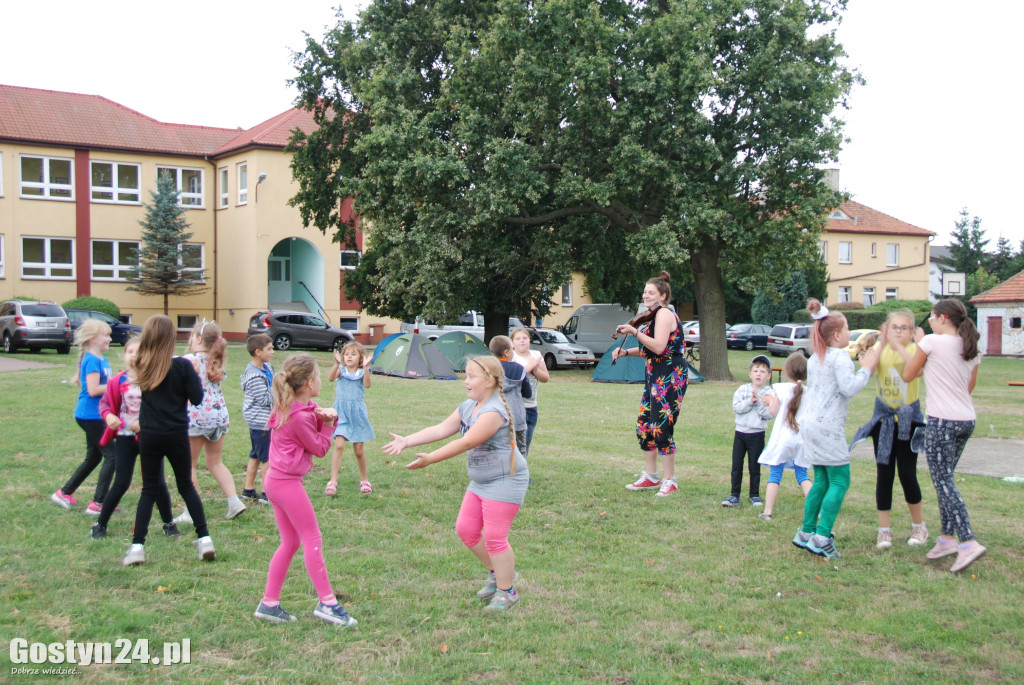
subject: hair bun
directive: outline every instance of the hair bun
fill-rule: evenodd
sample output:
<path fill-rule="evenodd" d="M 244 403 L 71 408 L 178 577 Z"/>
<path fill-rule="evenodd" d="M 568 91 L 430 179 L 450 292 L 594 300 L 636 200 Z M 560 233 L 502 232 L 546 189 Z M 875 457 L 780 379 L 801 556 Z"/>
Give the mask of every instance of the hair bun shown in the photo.
<path fill-rule="evenodd" d="M 660 274 L 659 278 L 667 283 L 671 283 L 671 278 L 669 273 L 666 271 L 662 270 Z"/>

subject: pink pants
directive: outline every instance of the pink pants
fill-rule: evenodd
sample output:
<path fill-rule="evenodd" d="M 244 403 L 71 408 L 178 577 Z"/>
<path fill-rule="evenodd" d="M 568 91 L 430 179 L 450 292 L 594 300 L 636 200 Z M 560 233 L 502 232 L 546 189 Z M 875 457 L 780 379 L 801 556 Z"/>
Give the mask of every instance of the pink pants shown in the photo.
<path fill-rule="evenodd" d="M 511 548 L 508 542 L 508 531 L 521 505 L 484 499 L 468 491 L 466 491 L 456 522 L 456 532 L 467 547 L 472 547 L 479 543 L 482 534 L 485 543 L 485 547 L 489 555 L 501 554 Z"/>
<path fill-rule="evenodd" d="M 333 600 L 334 593 L 329 580 L 322 551 L 322 537 L 314 510 L 301 479 L 285 479 L 275 478 L 269 475 L 263 481 L 265 490 L 272 503 L 281 542 L 270 562 L 264 600 L 279 602 L 281 591 L 291 562 L 301 543 L 307 572 L 321 601 Z"/>

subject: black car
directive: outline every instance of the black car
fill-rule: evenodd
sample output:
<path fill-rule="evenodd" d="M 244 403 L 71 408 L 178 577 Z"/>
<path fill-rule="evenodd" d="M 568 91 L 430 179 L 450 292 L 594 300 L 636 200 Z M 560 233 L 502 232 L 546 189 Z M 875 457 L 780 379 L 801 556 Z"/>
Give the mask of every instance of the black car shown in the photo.
<path fill-rule="evenodd" d="M 93 310 L 69 308 L 65 310 L 70 320 L 73 332 L 88 319 L 97 319 L 109 325 L 111 329 L 111 343 L 124 345 L 128 337 L 133 333 L 140 334 L 142 330 L 141 326 L 125 323 L 103 312 Z"/>
<path fill-rule="evenodd" d="M 37 352 L 45 348 L 54 348 L 61 354 L 69 354 L 72 341 L 72 333 L 68 318 L 63 308 L 54 302 L 42 301 L 9 300 L 0 304 L 0 335 L 4 352 L 13 353 L 21 347 Z"/>
<path fill-rule="evenodd" d="M 755 324 L 735 324 L 727 330 L 726 335 L 727 348 L 741 348 L 750 351 L 757 349 L 766 349 L 771 328 L 765 325 Z"/>
<path fill-rule="evenodd" d="M 321 319 L 307 312 L 291 311 L 261 311 L 250 318 L 247 337 L 259 334 L 269 335 L 275 348 L 281 352 L 294 347 L 300 347 L 330 350 L 343 343 L 353 340 L 352 334 L 348 331 L 333 326 Z"/>

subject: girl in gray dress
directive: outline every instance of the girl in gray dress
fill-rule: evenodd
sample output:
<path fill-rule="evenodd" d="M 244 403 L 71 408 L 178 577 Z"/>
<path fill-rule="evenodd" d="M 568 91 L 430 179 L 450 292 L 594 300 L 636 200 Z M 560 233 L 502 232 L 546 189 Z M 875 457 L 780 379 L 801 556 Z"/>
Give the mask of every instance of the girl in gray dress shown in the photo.
<path fill-rule="evenodd" d="M 427 453 L 417 453 L 415 460 L 406 465 L 406 469 L 418 469 L 466 452 L 469 482 L 456 523 L 456 531 L 463 542 L 489 571 L 485 585 L 476 593 L 478 598 L 489 601 L 485 610 L 504 610 L 518 602 L 519 596 L 513 586 L 515 575 L 515 555 L 507 540 L 509 528 L 525 498 L 529 480 L 527 463 L 516 444 L 508 405 L 501 390 L 503 371 L 499 361 L 493 357 L 475 357 L 467 363 L 465 382 L 468 398 L 442 422 L 407 436 L 391 433 L 392 440 L 382 448 L 390 456 L 398 455 L 405 448 L 439 441 L 459 433 L 461 437 Z"/>

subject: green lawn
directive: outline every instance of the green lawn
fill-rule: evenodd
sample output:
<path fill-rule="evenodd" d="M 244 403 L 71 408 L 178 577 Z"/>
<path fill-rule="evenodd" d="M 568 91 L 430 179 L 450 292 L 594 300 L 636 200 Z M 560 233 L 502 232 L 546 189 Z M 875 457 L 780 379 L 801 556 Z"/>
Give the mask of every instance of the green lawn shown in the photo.
<path fill-rule="evenodd" d="M 327 463 L 319 463 L 306 480 L 324 535 L 327 566 L 337 592 L 361 626 L 350 633 L 312 618 L 315 596 L 300 557 L 294 561 L 281 601 L 300 621 L 277 627 L 252 618 L 278 538 L 270 510 L 253 508 L 234 521 L 224 521 L 225 502 L 208 472 L 199 473 L 218 559 L 210 565 L 194 560 L 191 532 L 169 540 L 152 528 L 145 565 L 126 569 L 120 563 L 129 541 L 138 484 L 128 492 L 105 540 L 92 542 L 83 509 L 95 485 L 95 473 L 79 491 L 80 508 L 62 511 L 47 500 L 83 457 L 82 433 L 71 418 L 76 391 L 69 383 L 76 357 L 24 353 L 17 358 L 59 364 L 58 368 L 0 373 L 0 493 L 0 629 L 2 681 L 18 683 L 8 646 L 17 637 L 31 642 L 113 642 L 119 638 L 148 639 L 154 655 L 164 643 L 191 640 L 191 665 L 111 665 L 79 667 L 77 678 L 101 682 L 152 681 L 168 676 L 183 682 L 525 682 L 536 683 L 779 682 L 1023 681 L 1024 677 L 1024 499 L 1021 485 L 967 475 L 957 479 L 970 508 L 973 526 L 990 553 L 963 576 L 948 574 L 949 560 L 928 562 L 922 549 L 902 545 L 910 527 L 905 507 L 893 509 L 897 544 L 887 552 L 875 551 L 874 467 L 870 460 L 854 460 L 852 486 L 837 523 L 837 544 L 846 557 L 836 562 L 815 558 L 789 544 L 803 512 L 800 492 L 787 473 L 773 522 L 759 521 L 753 508 L 722 509 L 718 504 L 728 492 L 732 430 L 731 397 L 737 383 L 705 383 L 689 387 L 678 433 L 680 494 L 664 499 L 623 489 L 642 467 L 632 430 L 641 387 L 590 383 L 588 371 L 558 371 L 540 391 L 540 421 L 530 460 L 533 485 L 509 537 L 517 553 L 522 602 L 505 615 L 486 615 L 473 597 L 484 576 L 453 530 L 467 475 L 461 457 L 414 473 L 402 469 L 412 454 L 389 460 L 379 451 L 389 432 L 407 433 L 444 418 L 465 396 L 463 383 L 375 377 L 366 397 L 378 440 L 366 447 L 375 493 L 360 497 L 354 459 L 347 453 L 337 498 L 323 496 Z M 1004 381 L 1024 379 L 1024 360 L 985 359 L 975 395 L 981 436 L 1024 439 L 1024 392 Z M 240 486 L 248 449 L 237 378 L 248 359 L 243 347 L 231 346 L 225 390 L 234 423 L 226 439 L 225 460 Z M 852 401 L 850 433 L 869 415 L 873 396 L 867 390 Z M 923 470 L 926 520 L 936 535 L 938 523 L 933 490 Z M 732 371 L 740 380 L 752 353 L 730 352 Z M 331 404 L 334 390 L 325 382 L 322 403 Z M 119 347 L 108 354 L 115 369 L 121 360 Z M 325 373 L 330 357 L 318 352 Z"/>

